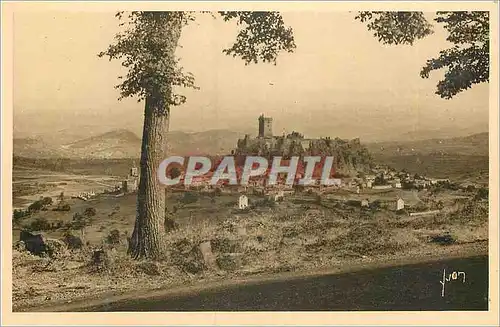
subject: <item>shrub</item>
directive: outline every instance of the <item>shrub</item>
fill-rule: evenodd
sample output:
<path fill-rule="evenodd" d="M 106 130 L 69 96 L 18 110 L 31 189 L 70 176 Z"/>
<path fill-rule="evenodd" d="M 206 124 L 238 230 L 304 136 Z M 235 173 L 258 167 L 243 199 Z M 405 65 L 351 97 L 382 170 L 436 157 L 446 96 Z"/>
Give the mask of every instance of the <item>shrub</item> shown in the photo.
<path fill-rule="evenodd" d="M 83 243 L 80 237 L 75 236 L 69 232 L 68 232 L 64 234 L 64 241 L 67 245 L 69 249 L 79 249 L 83 247 Z"/>
<path fill-rule="evenodd" d="M 266 198 L 259 201 L 254 202 L 254 207 L 274 207 L 276 204 L 273 199 L 269 198 Z"/>
<path fill-rule="evenodd" d="M 106 242 L 109 244 L 120 244 L 120 234 L 119 230 L 115 229 L 111 231 L 110 232 L 106 238 Z"/>
<path fill-rule="evenodd" d="M 40 201 L 35 201 L 35 202 L 31 204 L 28 208 L 28 211 L 31 212 L 37 212 L 41 210 L 43 206 L 42 202 Z"/>
<path fill-rule="evenodd" d="M 45 197 L 41 200 L 41 204 L 44 206 L 50 205 L 54 202 L 53 201 L 51 197 Z"/>
<path fill-rule="evenodd" d="M 29 213 L 27 211 L 15 209 L 13 212 L 13 222 L 15 223 L 19 223 L 21 219 L 29 215 Z"/>
<path fill-rule="evenodd" d="M 55 229 L 59 229 L 63 227 L 64 227 L 64 222 L 62 220 L 58 220 L 56 221 L 52 224 L 52 228 Z"/>
<path fill-rule="evenodd" d="M 37 218 L 29 225 L 29 229 L 33 231 L 45 231 L 52 230 L 52 225 L 48 222 L 46 218 Z"/>
<path fill-rule="evenodd" d="M 381 201 L 377 199 L 378 200 L 375 200 L 369 203 L 369 207 L 372 209 L 376 209 L 381 208 Z"/>
<path fill-rule="evenodd" d="M 475 191 L 476 189 L 474 185 L 469 185 L 464 189 L 468 192 L 472 192 L 471 193 Z"/>
<path fill-rule="evenodd" d="M 477 200 L 488 199 L 489 195 L 489 191 L 488 189 L 483 187 L 478 190 L 475 196 L 476 201 Z"/>
<path fill-rule="evenodd" d="M 84 216 L 88 217 L 92 217 L 96 215 L 96 209 L 92 207 L 87 207 L 89 208 L 86 208 L 83 214 Z"/>
<path fill-rule="evenodd" d="M 165 217 L 164 224 L 164 228 L 166 233 L 179 229 L 179 227 L 178 223 L 174 221 L 175 220 L 169 217 Z"/>
<path fill-rule="evenodd" d="M 69 211 L 71 210 L 71 206 L 68 204 L 61 204 L 63 205 L 58 205 L 57 207 L 52 210 L 54 211 Z"/>
<path fill-rule="evenodd" d="M 346 203 L 346 205 L 355 207 L 359 207 L 361 206 L 361 202 L 356 200 L 347 200 Z"/>
<path fill-rule="evenodd" d="M 92 222 L 92 218 L 88 216 L 80 214 L 81 213 L 75 213 L 73 217 L 72 223 L 72 227 L 73 229 L 77 229 L 81 231 L 82 235 L 84 234 L 85 227 L 91 224 Z"/>
<path fill-rule="evenodd" d="M 408 215 L 408 214 L 407 210 L 403 209 L 399 209 L 401 210 L 397 210 L 396 213 L 398 215 Z"/>
<path fill-rule="evenodd" d="M 196 193 L 190 192 L 185 192 L 184 195 L 179 201 L 184 204 L 189 204 L 194 203 L 198 201 L 198 196 Z"/>
<path fill-rule="evenodd" d="M 91 266 L 92 272 L 100 272 L 108 270 L 110 268 L 110 264 L 111 262 L 108 253 L 105 249 L 97 249 L 92 252 L 92 256 L 89 264 L 90 268 Z"/>

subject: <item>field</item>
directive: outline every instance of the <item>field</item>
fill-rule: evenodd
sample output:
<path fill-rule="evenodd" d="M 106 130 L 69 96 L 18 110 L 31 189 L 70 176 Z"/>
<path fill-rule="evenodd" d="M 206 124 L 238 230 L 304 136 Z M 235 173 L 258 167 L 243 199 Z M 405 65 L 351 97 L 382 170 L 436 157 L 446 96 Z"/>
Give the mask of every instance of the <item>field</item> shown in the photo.
<path fill-rule="evenodd" d="M 62 191 L 67 197 L 76 196 L 83 192 L 93 191 L 97 193 L 111 188 L 120 183 L 120 178 L 116 176 L 100 175 L 86 175 L 77 172 L 75 173 L 60 171 L 43 170 L 35 168 L 25 167 L 16 167 L 13 171 L 13 208 L 22 208 L 27 206 L 37 200 L 42 196 L 57 197 Z"/>
<path fill-rule="evenodd" d="M 474 155 L 409 155 L 391 156 L 376 154 L 374 159 L 381 164 L 387 165 L 398 170 L 406 169 L 410 173 L 434 177 L 435 178 L 449 178 L 461 182 L 473 182 L 487 184 L 488 182 L 489 160 L 488 156 Z"/>

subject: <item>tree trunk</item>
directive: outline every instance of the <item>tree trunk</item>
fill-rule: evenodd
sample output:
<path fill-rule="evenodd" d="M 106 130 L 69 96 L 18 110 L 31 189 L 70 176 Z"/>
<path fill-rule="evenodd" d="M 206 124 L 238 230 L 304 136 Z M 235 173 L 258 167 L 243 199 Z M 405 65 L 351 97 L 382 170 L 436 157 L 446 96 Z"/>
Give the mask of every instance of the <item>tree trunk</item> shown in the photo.
<path fill-rule="evenodd" d="M 140 164 L 140 177 L 137 195 L 137 214 L 134 228 L 129 245 L 128 252 L 134 259 L 146 258 L 155 260 L 163 257 L 165 246 L 165 232 L 164 228 L 165 210 L 165 195 L 164 186 L 160 184 L 157 174 L 160 162 L 165 159 L 167 136 L 170 114 L 167 99 L 154 98 L 154 94 L 146 98 Z M 177 19 L 172 19 L 165 28 L 172 43 L 171 47 L 165 55 L 173 58 L 181 32 L 181 21 Z"/>
<path fill-rule="evenodd" d="M 157 172 L 160 162 L 164 159 L 167 127 L 169 115 L 156 107 L 156 102 L 151 99 L 146 99 L 140 166 L 140 178 L 137 195 L 137 213 L 135 225 L 129 248 L 129 253 L 135 258 L 143 258 L 158 259 L 163 255 L 165 243 L 164 236 L 165 194 L 157 176 Z"/>

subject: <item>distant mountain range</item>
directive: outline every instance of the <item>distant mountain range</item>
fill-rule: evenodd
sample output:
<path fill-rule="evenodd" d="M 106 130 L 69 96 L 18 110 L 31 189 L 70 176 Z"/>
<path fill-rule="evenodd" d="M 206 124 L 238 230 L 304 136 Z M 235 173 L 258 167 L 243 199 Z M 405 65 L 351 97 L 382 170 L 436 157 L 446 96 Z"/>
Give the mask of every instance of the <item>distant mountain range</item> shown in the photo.
<path fill-rule="evenodd" d="M 72 138 L 70 142 L 64 143 L 63 135 L 67 135 L 69 131 L 62 131 L 59 139 L 56 132 L 49 137 L 40 136 L 25 138 L 14 138 L 14 155 L 23 157 L 40 158 L 136 158 L 140 158 L 141 138 L 134 133 L 126 129 L 117 129 L 97 135 L 79 139 Z M 374 155 L 390 155 L 431 154 L 488 155 L 488 133 L 481 133 L 463 137 L 444 138 L 410 141 L 369 143 L 365 144 Z M 228 154 L 236 147 L 238 138 L 242 138 L 244 133 L 221 129 L 190 133 L 177 131 L 169 132 L 168 147 L 170 155 L 219 154 Z"/>
<path fill-rule="evenodd" d="M 51 138 L 40 137 L 20 138 L 15 138 L 13 146 L 14 155 L 24 157 L 47 158 L 59 157 L 70 158 L 97 158 L 101 159 L 110 158 L 140 158 L 141 140 L 135 133 L 125 129 L 117 129 L 99 135 L 81 139 L 76 141 L 64 144 L 59 144 Z M 238 138 L 244 137 L 244 134 L 227 130 L 212 130 L 208 131 L 189 133 L 176 131 L 170 132 L 168 138 L 169 142 L 167 146 L 171 155 L 217 154 L 228 154 L 236 145 Z"/>

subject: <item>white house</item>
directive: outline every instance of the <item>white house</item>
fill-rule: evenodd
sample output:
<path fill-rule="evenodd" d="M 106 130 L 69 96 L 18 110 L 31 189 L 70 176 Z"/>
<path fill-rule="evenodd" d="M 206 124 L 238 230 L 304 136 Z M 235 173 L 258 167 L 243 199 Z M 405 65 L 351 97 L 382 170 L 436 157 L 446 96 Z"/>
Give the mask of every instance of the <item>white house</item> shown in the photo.
<path fill-rule="evenodd" d="M 248 197 L 245 195 L 241 195 L 239 198 L 238 206 L 240 210 L 246 209 L 248 206 Z"/>
<path fill-rule="evenodd" d="M 398 199 L 396 203 L 396 210 L 400 210 L 404 209 L 405 204 L 403 199 L 402 198 L 398 198 Z"/>

